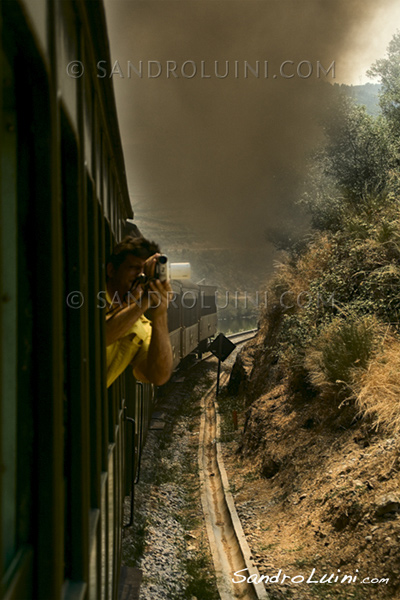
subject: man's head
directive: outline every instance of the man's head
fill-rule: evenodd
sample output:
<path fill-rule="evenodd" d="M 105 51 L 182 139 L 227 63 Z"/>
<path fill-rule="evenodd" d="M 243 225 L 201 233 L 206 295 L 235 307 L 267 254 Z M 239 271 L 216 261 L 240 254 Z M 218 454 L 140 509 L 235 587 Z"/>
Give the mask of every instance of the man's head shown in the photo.
<path fill-rule="evenodd" d="M 113 290 L 125 294 L 130 290 L 133 282 L 143 271 L 145 261 L 152 256 L 160 251 L 159 245 L 142 237 L 136 238 L 128 236 L 115 246 L 115 247 L 107 263 L 107 282 Z"/>

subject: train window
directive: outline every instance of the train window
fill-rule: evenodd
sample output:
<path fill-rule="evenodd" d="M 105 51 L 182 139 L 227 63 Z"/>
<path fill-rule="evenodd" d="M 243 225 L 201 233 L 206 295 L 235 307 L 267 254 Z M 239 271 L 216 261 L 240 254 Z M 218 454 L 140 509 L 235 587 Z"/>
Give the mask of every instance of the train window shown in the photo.
<path fill-rule="evenodd" d="M 109 175 L 109 162 L 107 153 L 106 148 L 106 137 L 102 131 L 102 194 L 102 201 L 104 213 L 107 219 L 112 223 L 110 211 L 110 204 Z"/>
<path fill-rule="evenodd" d="M 212 287 L 211 289 L 202 289 L 200 293 L 200 303 L 201 315 L 207 315 L 216 313 L 217 308 L 216 307 L 216 298 L 215 294 L 216 288 Z"/>
<path fill-rule="evenodd" d="M 18 404 L 17 389 L 18 353 L 17 340 L 18 296 L 17 217 L 17 140 L 14 86 L 11 66 L 1 54 L 3 80 L 2 85 L 2 109 L 1 120 L 2 134 L 1 169 L 1 295 L 2 298 L 0 318 L 2 331 L 1 366 L 2 438 L 3 442 L 1 447 L 3 470 L 2 475 L 1 516 L 3 536 L 2 554 L 3 558 L 2 574 L 6 571 L 14 557 L 17 549 L 17 445 L 17 416 Z"/>
<path fill-rule="evenodd" d="M 83 98 L 83 107 L 84 129 L 84 138 L 85 158 L 86 166 L 91 176 L 93 172 L 93 150 L 92 146 L 93 142 L 93 103 L 92 96 L 93 84 L 91 74 L 89 73 L 84 77 Z"/>
<path fill-rule="evenodd" d="M 108 590 L 109 598 L 113 598 L 113 587 L 115 584 L 113 576 L 114 567 L 113 558 L 115 555 L 114 528 L 114 522 L 115 516 L 114 512 L 115 502 L 115 493 L 114 470 L 114 450 L 111 450 L 109 454 L 108 471 L 108 545 L 108 556 L 109 560 L 108 567 Z"/>
<path fill-rule="evenodd" d="M 173 295 L 171 296 L 168 308 L 168 328 L 170 332 L 177 330 L 181 327 L 181 304 L 182 306 L 181 297 L 181 292 L 180 285 L 173 281 L 171 284 L 172 285 Z"/>
<path fill-rule="evenodd" d="M 76 60 L 79 56 L 79 48 L 78 21 L 75 7 L 69 2 L 61 2 L 56 5 L 59 12 L 58 19 L 58 29 L 56 39 L 56 55 L 58 71 L 58 83 L 62 95 L 64 107 L 68 114 L 74 129 L 76 130 L 78 125 L 78 117 L 77 88 L 80 82 L 80 78 L 70 77 L 65 66 Z"/>
<path fill-rule="evenodd" d="M 116 192 L 115 179 L 113 171 L 110 171 L 109 180 L 109 197 L 110 215 L 111 229 L 116 240 L 118 240 L 116 229 L 116 207 L 118 200 Z"/>
<path fill-rule="evenodd" d="M 101 389 L 101 404 L 102 410 L 101 433 L 102 442 L 101 451 L 101 459 L 102 471 L 107 471 L 108 453 L 108 395 L 106 387 L 106 351 L 105 334 L 104 317 L 100 310 L 99 318 L 100 316 L 100 346 L 101 372 L 100 376 L 102 384 Z M 99 273 L 98 281 L 101 290 L 105 290 L 106 273 L 105 271 L 106 257 L 109 253 L 109 244 L 107 223 L 102 213 L 102 208 L 98 198 L 96 198 L 97 210 L 99 216 L 98 223 L 99 257 L 98 269 Z"/>
<path fill-rule="evenodd" d="M 198 290 L 190 289 L 183 287 L 181 300 L 183 319 L 183 324 L 186 328 L 198 322 L 199 316 L 199 299 Z"/>
<path fill-rule="evenodd" d="M 92 179 L 87 172 L 86 177 L 86 192 L 88 232 L 88 270 L 88 314 L 89 338 L 91 342 L 89 357 L 89 369 L 90 417 L 90 459 L 91 481 L 91 507 L 100 507 L 100 476 L 102 467 L 101 462 L 102 426 L 102 405 L 101 401 L 102 395 L 102 379 L 101 375 L 102 365 L 102 345 L 101 328 L 102 314 L 99 307 L 98 294 L 100 289 L 99 246 L 98 221 L 99 217 L 98 204 L 94 192 L 94 187 Z"/>
<path fill-rule="evenodd" d="M 88 387 L 88 350 L 87 346 L 88 310 L 86 220 L 86 212 L 83 205 L 85 196 L 79 186 L 78 151 L 74 133 L 66 114 L 61 109 L 61 180 L 64 236 L 63 236 L 65 268 L 65 297 L 77 292 L 83 300 L 78 308 L 65 304 L 65 330 L 66 334 L 64 350 L 65 413 L 65 505 L 67 509 L 65 519 L 66 540 L 65 549 L 65 579 L 87 581 L 88 559 L 88 538 L 90 495 L 89 457 L 90 443 L 89 435 L 90 413 L 90 403 Z"/>
<path fill-rule="evenodd" d="M 102 144 L 102 137 L 99 118 L 99 101 L 97 95 L 94 93 L 93 104 L 93 121 L 94 125 L 93 136 L 93 144 L 94 152 L 93 161 L 94 175 L 96 187 L 96 194 L 101 207 L 103 203 L 102 180 L 102 154 L 101 150 Z"/>

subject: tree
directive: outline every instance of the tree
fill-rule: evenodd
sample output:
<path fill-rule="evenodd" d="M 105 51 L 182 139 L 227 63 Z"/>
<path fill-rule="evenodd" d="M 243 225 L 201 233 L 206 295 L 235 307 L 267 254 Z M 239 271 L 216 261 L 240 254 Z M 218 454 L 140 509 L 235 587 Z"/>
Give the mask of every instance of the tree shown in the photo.
<path fill-rule="evenodd" d="M 384 194 L 387 189 L 396 165 L 398 147 L 386 118 L 382 116 L 376 117 L 367 114 L 365 107 L 357 105 L 339 91 L 339 95 L 333 98 L 324 126 L 325 136 L 325 144 L 312 157 L 308 175 L 308 185 L 301 202 L 307 207 L 312 217 L 312 223 L 315 228 L 323 230 L 328 229 L 335 231 L 340 228 L 349 211 L 357 210 L 371 201 L 371 197 L 376 198 Z"/>
<path fill-rule="evenodd" d="M 390 171 L 394 165 L 395 151 L 390 130 L 386 120 L 381 117 L 375 118 L 367 114 L 365 107 L 357 105 L 346 99 L 343 102 L 341 111 L 335 113 L 326 126 L 326 134 L 327 140 L 325 170 L 326 174 L 336 180 L 341 191 L 349 200 L 358 203 L 368 195 L 381 193 L 387 185 Z"/>
<path fill-rule="evenodd" d="M 380 94 L 380 103 L 383 113 L 386 117 L 398 136 L 400 133 L 400 31 L 397 31 L 390 42 L 387 51 L 387 57 L 377 60 L 367 72 L 367 75 L 372 78 L 378 78 L 382 86 Z"/>

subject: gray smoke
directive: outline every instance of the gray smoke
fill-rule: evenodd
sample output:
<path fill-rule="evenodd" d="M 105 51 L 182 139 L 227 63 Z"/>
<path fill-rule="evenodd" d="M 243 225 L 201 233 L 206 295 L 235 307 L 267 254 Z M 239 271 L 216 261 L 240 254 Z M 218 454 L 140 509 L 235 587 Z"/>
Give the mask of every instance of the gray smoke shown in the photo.
<path fill-rule="evenodd" d="M 119 60 L 120 73 L 113 75 L 131 199 L 139 223 L 145 231 L 155 221 L 190 231 L 194 241 L 213 247 L 241 248 L 251 256 L 267 256 L 270 250 L 265 241 L 265 229 L 284 227 L 287 221 L 296 218 L 302 228 L 306 219 L 293 208 L 305 173 L 305 160 L 320 136 L 319 122 L 325 108 L 328 83 L 344 78 L 351 65 L 351 53 L 365 24 L 373 21 L 377 2 L 370 0 L 173 0 L 131 1 L 108 0 L 106 6 L 113 61 Z M 162 71 L 158 77 L 148 77 L 148 61 L 159 61 Z M 167 61 L 175 61 L 178 78 L 167 76 Z M 254 70 L 259 60 L 259 77 L 244 72 L 245 60 Z M 128 60 L 136 69 L 143 60 L 142 79 L 128 69 Z M 229 62 L 229 75 L 223 79 L 215 76 L 215 60 L 222 76 Z M 394 0 L 381 0 L 379 9 L 392 5 Z M 152 63 L 152 74 L 158 74 L 159 65 Z M 335 62 L 335 80 L 332 70 L 323 74 Z M 268 64 L 268 77 L 265 77 L 265 60 Z M 198 72 L 191 79 L 195 63 Z"/>

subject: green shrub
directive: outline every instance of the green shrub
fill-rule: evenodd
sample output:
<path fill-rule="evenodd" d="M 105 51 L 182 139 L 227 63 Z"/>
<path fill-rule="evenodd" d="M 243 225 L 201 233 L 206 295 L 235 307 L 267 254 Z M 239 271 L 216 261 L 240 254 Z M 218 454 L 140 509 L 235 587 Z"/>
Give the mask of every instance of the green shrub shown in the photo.
<path fill-rule="evenodd" d="M 353 314 L 346 317 L 344 315 L 333 319 L 322 331 L 316 342 L 316 346 L 308 350 L 305 361 L 305 365 L 312 383 L 323 394 L 340 394 L 342 398 L 352 395 L 351 385 L 353 381 L 354 369 L 366 369 L 367 365 L 373 354 L 377 339 L 381 333 L 381 328 L 376 318 L 370 315 L 358 317 Z"/>

